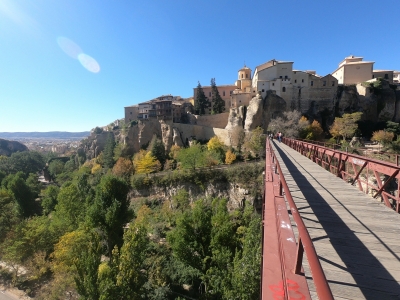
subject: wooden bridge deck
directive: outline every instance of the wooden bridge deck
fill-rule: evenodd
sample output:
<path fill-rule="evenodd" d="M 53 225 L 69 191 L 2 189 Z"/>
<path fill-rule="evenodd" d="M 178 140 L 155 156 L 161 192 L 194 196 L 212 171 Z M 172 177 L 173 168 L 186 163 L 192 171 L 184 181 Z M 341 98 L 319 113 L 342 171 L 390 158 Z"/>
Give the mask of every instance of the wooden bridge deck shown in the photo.
<path fill-rule="evenodd" d="M 400 299 L 400 215 L 386 206 L 330 173 L 286 145 L 275 142 L 275 150 L 280 160 L 281 167 L 295 202 L 313 241 L 322 266 L 335 299 Z M 304 268 L 308 283 L 313 299 L 318 299 L 305 258 Z M 292 227 L 297 235 L 295 226 Z"/>

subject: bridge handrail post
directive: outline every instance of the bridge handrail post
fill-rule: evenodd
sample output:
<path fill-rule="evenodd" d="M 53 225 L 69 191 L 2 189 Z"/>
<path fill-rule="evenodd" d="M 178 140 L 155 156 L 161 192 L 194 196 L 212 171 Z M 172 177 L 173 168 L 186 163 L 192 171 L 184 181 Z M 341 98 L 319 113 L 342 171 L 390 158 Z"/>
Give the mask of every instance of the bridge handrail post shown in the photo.
<path fill-rule="evenodd" d="M 295 274 L 300 274 L 301 272 L 302 263 L 303 259 L 304 249 L 303 244 L 301 238 L 301 236 L 299 236 L 298 240 L 296 256 L 296 262 L 294 270 Z"/>

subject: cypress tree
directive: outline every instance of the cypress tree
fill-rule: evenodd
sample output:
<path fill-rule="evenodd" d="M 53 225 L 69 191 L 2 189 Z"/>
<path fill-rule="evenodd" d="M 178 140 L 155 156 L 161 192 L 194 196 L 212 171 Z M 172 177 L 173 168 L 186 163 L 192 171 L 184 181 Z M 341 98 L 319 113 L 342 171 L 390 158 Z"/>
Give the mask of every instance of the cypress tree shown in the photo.
<path fill-rule="evenodd" d="M 200 115 L 205 114 L 205 109 L 207 105 L 207 99 L 205 95 L 201 85 L 200 82 L 198 82 L 196 99 L 195 100 L 195 113 Z"/>
<path fill-rule="evenodd" d="M 114 157 L 113 159 L 114 154 L 115 142 L 113 133 L 110 133 L 106 141 L 105 147 L 103 153 L 104 166 L 107 168 L 112 168 L 114 164 Z"/>
<path fill-rule="evenodd" d="M 211 80 L 212 98 L 212 112 L 213 114 L 222 113 L 225 109 L 225 103 L 223 99 L 222 99 L 220 95 L 217 87 L 215 82 L 215 78 L 212 78 Z"/>

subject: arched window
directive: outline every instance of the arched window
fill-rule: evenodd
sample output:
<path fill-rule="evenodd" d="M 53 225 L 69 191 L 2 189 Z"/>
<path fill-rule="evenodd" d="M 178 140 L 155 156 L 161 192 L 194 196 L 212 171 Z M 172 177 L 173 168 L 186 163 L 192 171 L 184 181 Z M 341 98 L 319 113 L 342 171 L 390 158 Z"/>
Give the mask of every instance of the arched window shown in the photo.
<path fill-rule="evenodd" d="M 286 91 L 286 87 L 282 87 L 282 92 L 285 92 Z"/>
<path fill-rule="evenodd" d="M 243 74 L 241 74 L 241 78 L 243 78 Z"/>

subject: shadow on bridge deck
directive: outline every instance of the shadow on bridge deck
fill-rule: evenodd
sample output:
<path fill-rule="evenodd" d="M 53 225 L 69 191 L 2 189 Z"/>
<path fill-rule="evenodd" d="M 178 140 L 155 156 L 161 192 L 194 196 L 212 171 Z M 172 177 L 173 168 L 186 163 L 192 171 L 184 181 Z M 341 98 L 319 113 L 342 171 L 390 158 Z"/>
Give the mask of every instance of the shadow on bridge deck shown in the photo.
<path fill-rule="evenodd" d="M 400 299 L 400 243 L 399 238 L 400 216 L 350 185 L 341 180 L 300 154 L 285 145 L 276 143 L 276 149 L 281 158 L 283 172 L 300 213 L 310 233 L 335 299 Z M 313 291 L 312 281 L 309 281 L 310 290 Z"/>

